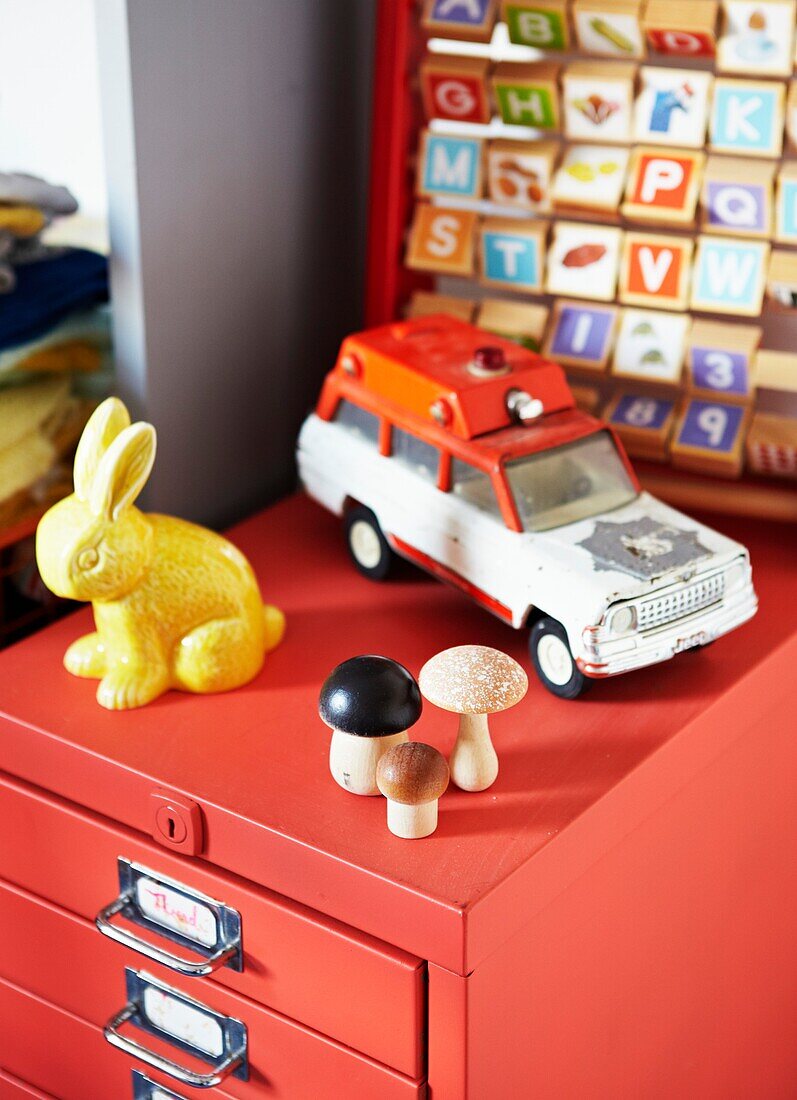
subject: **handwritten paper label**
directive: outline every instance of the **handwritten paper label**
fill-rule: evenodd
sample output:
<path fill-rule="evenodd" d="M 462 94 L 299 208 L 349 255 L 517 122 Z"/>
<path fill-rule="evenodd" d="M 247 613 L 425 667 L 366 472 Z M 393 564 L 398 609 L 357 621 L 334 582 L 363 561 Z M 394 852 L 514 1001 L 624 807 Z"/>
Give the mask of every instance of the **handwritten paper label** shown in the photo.
<path fill-rule="evenodd" d="M 220 1057 L 224 1051 L 224 1035 L 220 1024 L 212 1017 L 156 988 L 149 987 L 144 990 L 143 999 L 143 1008 L 147 1018 L 156 1028 L 213 1057 Z"/>
<path fill-rule="evenodd" d="M 136 900 L 142 914 L 153 922 L 207 947 L 215 946 L 219 938 L 219 931 L 216 917 L 210 908 L 182 894 L 155 880 L 143 877 L 136 882 Z"/>

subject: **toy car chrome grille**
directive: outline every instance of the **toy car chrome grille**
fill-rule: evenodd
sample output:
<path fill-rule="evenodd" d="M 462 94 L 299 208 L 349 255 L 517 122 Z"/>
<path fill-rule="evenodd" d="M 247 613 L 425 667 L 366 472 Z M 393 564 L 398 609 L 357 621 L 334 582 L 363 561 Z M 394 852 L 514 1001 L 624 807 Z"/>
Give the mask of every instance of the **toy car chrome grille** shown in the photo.
<path fill-rule="evenodd" d="M 663 625 L 688 615 L 720 600 L 724 594 L 725 580 L 723 573 L 717 573 L 703 580 L 663 596 L 643 601 L 638 605 L 638 629 L 644 631 Z"/>

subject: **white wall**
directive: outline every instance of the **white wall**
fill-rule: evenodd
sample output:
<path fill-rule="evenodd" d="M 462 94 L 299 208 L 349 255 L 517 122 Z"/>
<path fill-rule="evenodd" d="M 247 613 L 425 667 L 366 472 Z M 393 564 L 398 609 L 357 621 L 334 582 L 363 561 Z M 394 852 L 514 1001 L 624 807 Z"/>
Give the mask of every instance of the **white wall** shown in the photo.
<path fill-rule="evenodd" d="M 0 40 L 3 52 L 0 61 L 0 170 L 24 170 L 68 186 L 80 203 L 81 213 L 91 220 L 106 220 L 106 205 L 93 0 L 0 0 Z"/>

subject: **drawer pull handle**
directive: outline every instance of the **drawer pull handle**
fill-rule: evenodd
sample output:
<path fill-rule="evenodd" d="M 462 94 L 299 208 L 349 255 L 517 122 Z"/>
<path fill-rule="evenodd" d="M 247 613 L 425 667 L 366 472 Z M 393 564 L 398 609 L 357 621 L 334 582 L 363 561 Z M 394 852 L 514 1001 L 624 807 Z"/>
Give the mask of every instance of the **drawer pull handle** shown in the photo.
<path fill-rule="evenodd" d="M 100 910 L 95 919 L 96 926 L 102 934 L 185 977 L 204 977 L 227 965 L 236 970 L 242 969 L 240 916 L 236 911 L 167 878 L 120 857 L 119 862 L 120 894 L 111 904 Z M 136 890 L 142 882 L 159 886 L 170 890 L 173 896 L 198 904 L 204 910 L 213 914 L 219 934 L 219 942 L 198 961 L 174 953 L 145 940 L 132 928 L 113 923 L 113 918 L 120 914 L 182 944 L 187 942 L 187 938 L 179 935 L 160 925 L 141 911 L 137 901 Z"/>
<path fill-rule="evenodd" d="M 150 975 L 126 969 L 128 996 L 132 998 L 104 1027 L 103 1034 L 108 1043 L 184 1085 L 202 1089 L 215 1087 L 231 1075 L 247 1080 L 248 1073 L 246 1030 L 239 1021 L 218 1014 L 176 990 L 164 985 Z M 174 1002 L 196 1008 L 218 1023 L 224 1034 L 224 1051 L 209 1072 L 203 1073 L 192 1070 L 150 1049 L 129 1036 L 120 1034 L 120 1028 L 130 1022 L 151 1034 L 155 1034 L 198 1056 L 205 1056 L 185 1042 L 152 1024 L 148 1018 L 142 1002 L 142 992 L 148 988 L 167 993 Z"/>

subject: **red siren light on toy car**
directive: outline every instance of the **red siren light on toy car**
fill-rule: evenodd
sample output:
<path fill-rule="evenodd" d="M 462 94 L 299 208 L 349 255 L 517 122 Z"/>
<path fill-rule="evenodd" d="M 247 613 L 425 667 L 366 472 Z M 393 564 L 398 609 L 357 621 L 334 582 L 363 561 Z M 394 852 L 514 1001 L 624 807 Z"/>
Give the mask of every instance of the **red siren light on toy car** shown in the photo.
<path fill-rule="evenodd" d="M 511 372 L 511 367 L 506 358 L 502 348 L 495 346 L 484 346 L 476 349 L 468 366 L 469 373 L 477 377 L 497 377 Z"/>

